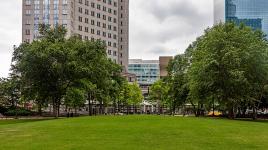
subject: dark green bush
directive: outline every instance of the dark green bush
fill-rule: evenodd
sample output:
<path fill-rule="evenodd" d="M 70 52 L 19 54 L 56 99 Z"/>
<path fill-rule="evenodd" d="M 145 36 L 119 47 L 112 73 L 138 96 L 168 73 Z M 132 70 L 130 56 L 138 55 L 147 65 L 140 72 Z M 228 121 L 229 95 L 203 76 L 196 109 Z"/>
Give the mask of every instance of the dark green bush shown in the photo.
<path fill-rule="evenodd" d="M 20 116 L 29 116 L 33 113 L 32 112 L 23 108 L 16 108 L 18 109 L 13 108 L 8 110 L 3 114 L 6 116 L 17 116 L 15 115 Z"/>
<path fill-rule="evenodd" d="M 0 113 L 3 114 L 6 112 L 7 112 L 8 109 L 6 107 L 0 106 Z"/>

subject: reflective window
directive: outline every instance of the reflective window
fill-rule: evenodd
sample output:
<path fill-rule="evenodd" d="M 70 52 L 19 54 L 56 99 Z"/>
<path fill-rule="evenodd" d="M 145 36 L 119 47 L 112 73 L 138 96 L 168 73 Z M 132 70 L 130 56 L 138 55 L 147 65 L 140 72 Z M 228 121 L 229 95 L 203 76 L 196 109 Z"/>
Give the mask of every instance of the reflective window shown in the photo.
<path fill-rule="evenodd" d="M 254 29 L 260 29 L 266 33 L 267 35 L 268 33 L 268 0 L 226 0 L 225 2 L 226 8 L 225 6 L 225 11 L 226 21 L 232 21 L 238 24 L 242 23 L 242 22 L 248 26 L 252 27 Z"/>
<path fill-rule="evenodd" d="M 141 63 L 137 63 L 131 64 L 131 62 L 128 66 L 128 72 L 136 75 L 138 83 L 141 84 L 152 84 L 158 80 L 159 80 L 160 76 L 160 71 L 159 64 L 154 63 L 140 62 Z"/>

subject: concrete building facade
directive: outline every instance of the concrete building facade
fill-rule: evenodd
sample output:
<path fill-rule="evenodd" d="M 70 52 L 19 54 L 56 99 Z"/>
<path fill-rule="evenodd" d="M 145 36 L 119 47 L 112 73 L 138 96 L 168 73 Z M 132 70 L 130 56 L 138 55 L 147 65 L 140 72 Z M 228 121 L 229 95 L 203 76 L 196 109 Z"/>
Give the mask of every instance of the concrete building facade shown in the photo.
<path fill-rule="evenodd" d="M 171 56 L 160 56 L 159 59 L 160 75 L 160 78 L 164 78 L 164 77 L 168 76 L 168 72 L 167 68 L 169 64 L 169 62 L 174 58 Z"/>
<path fill-rule="evenodd" d="M 39 24 L 46 24 L 52 27 L 59 25 L 63 25 L 68 31 L 67 36 L 68 37 L 72 35 L 78 35 L 81 39 L 86 40 L 101 40 L 105 42 L 107 46 L 107 54 L 109 58 L 121 65 L 122 65 L 126 71 L 128 66 L 129 50 L 129 0 L 23 0 L 22 21 L 22 36 L 23 42 L 31 42 L 36 39 L 40 36 L 38 30 Z"/>

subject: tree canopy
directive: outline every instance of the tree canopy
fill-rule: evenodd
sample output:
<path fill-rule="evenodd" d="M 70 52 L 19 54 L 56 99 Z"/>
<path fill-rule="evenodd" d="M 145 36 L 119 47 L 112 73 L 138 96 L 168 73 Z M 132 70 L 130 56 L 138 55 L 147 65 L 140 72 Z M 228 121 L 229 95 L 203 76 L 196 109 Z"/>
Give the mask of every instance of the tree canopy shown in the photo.
<path fill-rule="evenodd" d="M 41 25 L 39 31 L 41 35 L 39 39 L 34 41 L 31 43 L 23 43 L 18 47 L 15 48 L 13 55 L 12 71 L 21 77 L 22 93 L 25 99 L 37 101 L 40 107 L 44 104 L 49 104 L 53 105 L 54 113 L 56 117 L 58 116 L 60 107 L 63 102 L 68 106 L 76 108 L 84 103 L 89 92 L 96 95 L 94 97 L 102 104 L 109 102 L 110 91 L 115 87 L 110 86 L 112 81 L 121 84 L 119 80 L 121 71 L 121 67 L 113 62 L 107 57 L 106 50 L 106 45 L 101 41 L 83 41 L 79 38 L 75 36 L 66 39 L 66 30 L 61 26 L 51 28 L 45 25 Z M 91 88 L 94 84 L 96 88 Z"/>
<path fill-rule="evenodd" d="M 267 84 L 268 48 L 266 37 L 261 31 L 252 30 L 244 25 L 237 26 L 233 23 L 228 23 L 224 24 L 219 24 L 205 30 L 205 33 L 189 46 L 185 53 L 180 55 L 176 56 L 169 66 L 169 76 L 168 78 L 169 84 L 172 90 L 173 99 L 180 105 L 186 104 L 184 102 L 191 103 L 195 107 L 197 106 L 196 114 L 198 115 L 202 114 L 205 109 L 209 109 L 213 103 L 213 108 L 216 103 L 221 110 L 232 118 L 239 112 L 244 112 L 249 109 L 253 109 L 253 118 L 256 118 L 256 110 L 265 94 L 265 88 Z"/>

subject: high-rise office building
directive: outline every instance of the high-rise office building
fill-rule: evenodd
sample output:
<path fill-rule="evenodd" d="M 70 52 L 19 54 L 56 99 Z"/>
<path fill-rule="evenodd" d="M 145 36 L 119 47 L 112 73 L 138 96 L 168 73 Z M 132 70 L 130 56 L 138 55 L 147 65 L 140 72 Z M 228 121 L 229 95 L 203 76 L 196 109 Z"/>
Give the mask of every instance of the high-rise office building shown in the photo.
<path fill-rule="evenodd" d="M 129 0 L 23 0 L 22 33 L 22 37 L 23 41 L 27 42 L 31 42 L 39 37 L 39 33 L 38 30 L 39 24 L 47 24 L 53 27 L 58 25 L 62 25 L 68 30 L 67 37 L 73 35 L 78 35 L 81 39 L 86 40 L 101 40 L 105 42 L 107 46 L 107 53 L 108 57 L 124 67 L 126 71 L 128 66 L 129 48 Z"/>
<path fill-rule="evenodd" d="M 268 0 L 214 0 L 214 23 L 216 24 L 220 22 L 226 22 L 231 21 L 237 24 L 238 25 L 242 23 L 243 23 L 253 29 L 261 29 L 264 33 L 268 34 Z"/>

